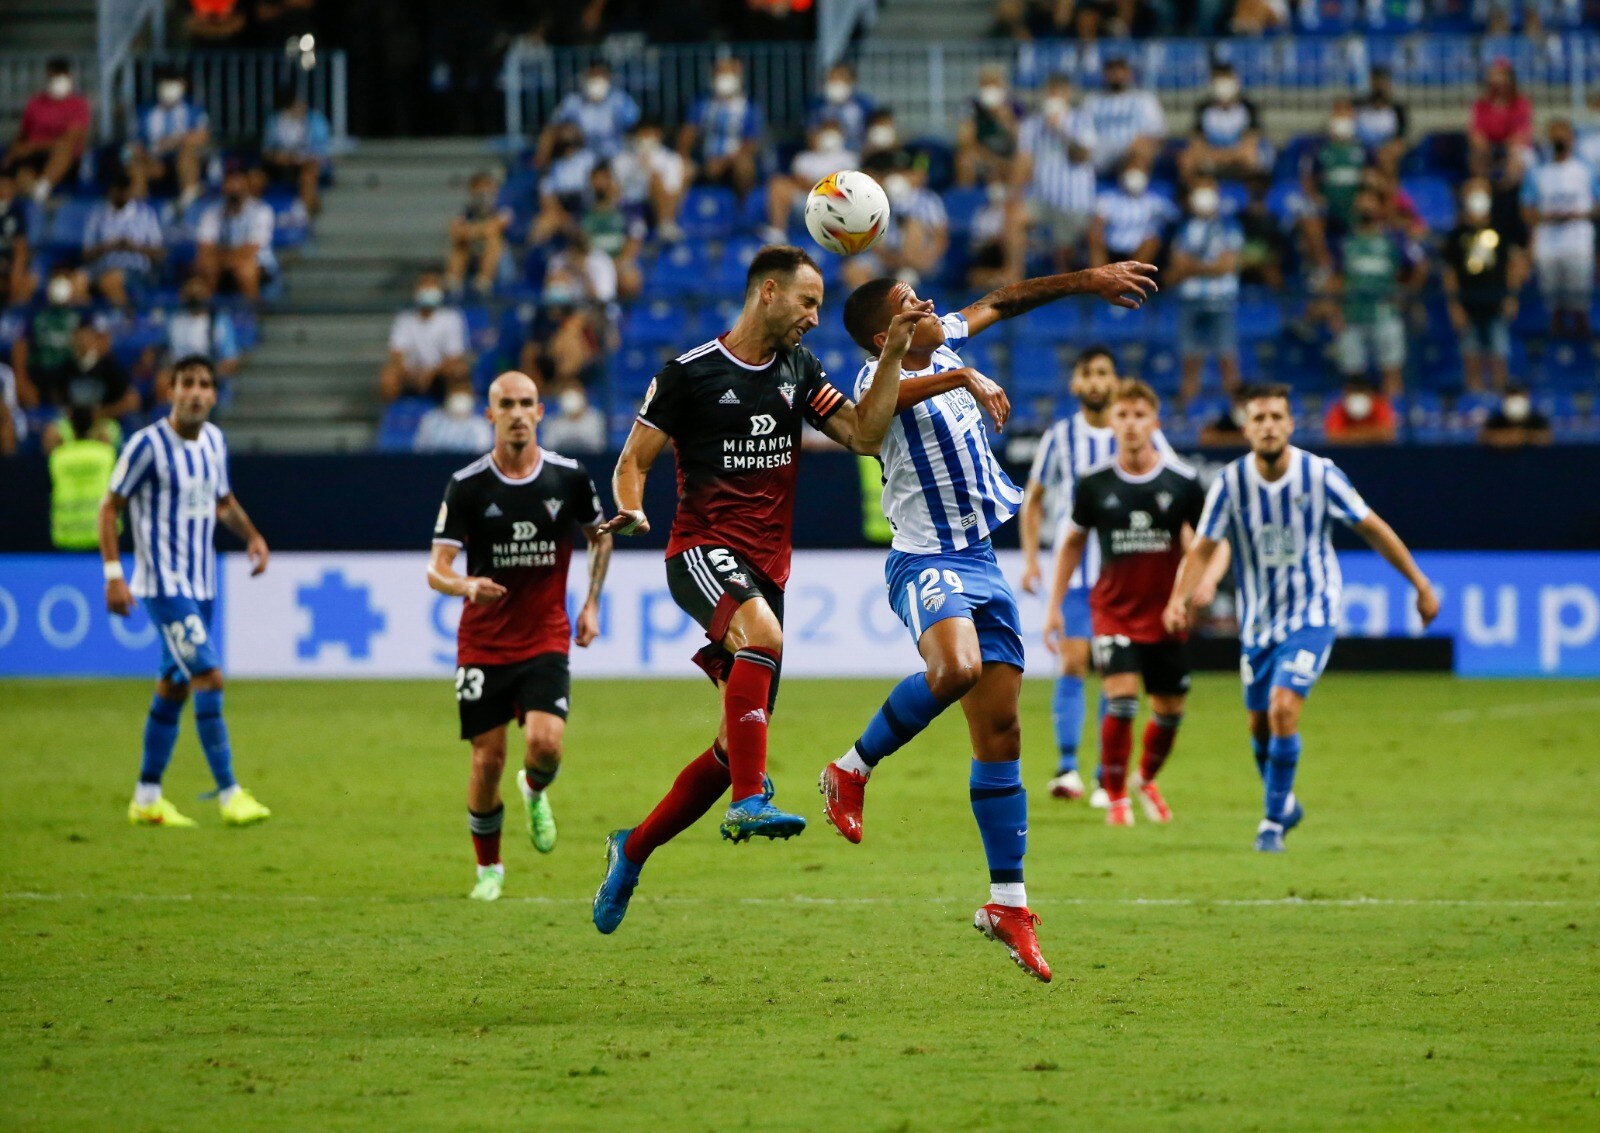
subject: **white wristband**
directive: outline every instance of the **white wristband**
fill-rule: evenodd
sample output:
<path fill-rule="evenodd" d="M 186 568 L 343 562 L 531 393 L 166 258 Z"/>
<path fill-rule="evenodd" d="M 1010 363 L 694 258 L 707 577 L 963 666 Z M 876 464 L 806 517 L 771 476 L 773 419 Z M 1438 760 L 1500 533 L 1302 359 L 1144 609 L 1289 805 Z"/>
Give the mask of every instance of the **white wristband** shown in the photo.
<path fill-rule="evenodd" d="M 103 561 L 103 569 L 104 577 L 107 582 L 124 579 L 124 573 L 122 565 L 119 560 Z"/>

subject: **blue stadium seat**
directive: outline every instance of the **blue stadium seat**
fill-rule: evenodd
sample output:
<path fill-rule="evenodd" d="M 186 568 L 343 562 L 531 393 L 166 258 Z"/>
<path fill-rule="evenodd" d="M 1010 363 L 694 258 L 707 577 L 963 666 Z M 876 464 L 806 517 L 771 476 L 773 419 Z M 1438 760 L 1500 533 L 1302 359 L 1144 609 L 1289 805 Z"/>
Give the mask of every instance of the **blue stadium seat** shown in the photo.
<path fill-rule="evenodd" d="M 651 293 L 665 297 L 698 295 L 710 292 L 713 284 L 711 255 L 708 245 L 697 240 L 687 240 L 664 249 L 645 269 Z"/>
<path fill-rule="evenodd" d="M 49 222 L 46 243 L 56 251 L 75 254 L 80 253 L 82 249 L 87 220 L 97 202 L 91 199 L 68 198 L 60 201 L 53 216 Z"/>
<path fill-rule="evenodd" d="M 1019 336 L 1013 339 L 1010 349 L 1010 389 L 1017 398 L 1029 398 L 1043 396 L 1054 396 L 1064 390 L 1069 376 L 1069 362 L 1063 358 L 1061 348 L 1056 342 Z"/>
<path fill-rule="evenodd" d="M 1448 232 L 1455 222 L 1456 210 L 1453 187 L 1450 181 L 1439 175 L 1428 174 L 1401 178 L 1401 187 L 1412 199 L 1420 216 L 1434 233 Z"/>
<path fill-rule="evenodd" d="M 1081 339 L 1084 334 L 1084 316 L 1085 304 L 1078 302 L 1059 302 L 1044 305 L 1026 315 L 1026 333 L 1044 338 L 1052 338 L 1060 340 Z"/>
<path fill-rule="evenodd" d="M 1142 378 L 1160 393 L 1169 394 L 1177 391 L 1181 378 L 1181 365 L 1176 347 L 1169 342 L 1153 342 L 1144 349 L 1142 358 L 1136 362 L 1131 357 L 1123 360 L 1122 370 L 1130 374 Z"/>
<path fill-rule="evenodd" d="M 430 399 L 417 397 L 406 397 L 391 403 L 385 411 L 380 423 L 376 441 L 376 448 L 382 452 L 411 452 L 414 436 L 423 416 L 434 404 Z"/>
<path fill-rule="evenodd" d="M 943 198 L 948 218 L 952 243 L 965 239 L 971 231 L 974 218 L 988 200 L 984 188 L 953 188 L 946 191 Z"/>
<path fill-rule="evenodd" d="M 1237 324 L 1240 337 L 1243 343 L 1275 338 L 1282 332 L 1283 318 L 1281 306 L 1277 298 L 1264 289 L 1248 288 L 1242 292 L 1238 307 Z"/>
<path fill-rule="evenodd" d="M 615 391 L 624 396 L 636 396 L 642 394 L 662 364 L 662 352 L 658 349 L 636 346 L 626 346 L 612 357 L 609 371 Z"/>
<path fill-rule="evenodd" d="M 690 340 L 694 336 L 688 331 L 694 321 L 687 310 L 662 301 L 639 303 L 630 308 L 624 316 L 621 334 L 625 345 L 670 345 Z"/>
<path fill-rule="evenodd" d="M 733 235 L 737 224 L 737 199 L 731 190 L 718 186 L 697 186 L 689 189 L 685 195 L 682 213 L 682 229 L 694 240 L 723 239 Z"/>
<path fill-rule="evenodd" d="M 1567 340 L 1552 340 L 1547 346 L 1541 369 L 1544 385 L 1554 390 L 1595 390 L 1600 376 L 1600 362 L 1596 358 L 1591 344 Z M 1547 396 L 1559 396 L 1553 393 Z"/>

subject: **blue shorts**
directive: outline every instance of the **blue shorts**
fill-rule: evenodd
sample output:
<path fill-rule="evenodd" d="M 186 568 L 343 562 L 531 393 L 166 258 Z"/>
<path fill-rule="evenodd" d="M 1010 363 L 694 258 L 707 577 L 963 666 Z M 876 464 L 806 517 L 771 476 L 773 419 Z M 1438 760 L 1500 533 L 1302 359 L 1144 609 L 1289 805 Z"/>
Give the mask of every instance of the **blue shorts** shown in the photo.
<path fill-rule="evenodd" d="M 1272 687 L 1285 687 L 1307 698 L 1329 659 L 1336 635 L 1333 627 L 1306 627 L 1293 632 L 1281 643 L 1270 643 L 1242 651 L 1240 666 L 1246 709 L 1255 712 L 1268 711 Z"/>
<path fill-rule="evenodd" d="M 958 616 L 973 621 L 978 634 L 982 659 L 1025 668 L 1019 609 L 1013 594 L 996 561 L 991 544 L 985 542 L 975 547 L 949 553 L 921 554 L 891 551 L 884 567 L 891 607 L 917 640 L 933 623 Z"/>
<path fill-rule="evenodd" d="M 220 657 L 210 631 L 213 603 L 211 599 L 197 600 L 180 596 L 166 597 L 148 597 L 143 600 L 149 619 L 157 627 L 161 641 L 161 667 L 158 676 L 173 683 L 187 683 L 194 674 L 201 674 L 220 668 Z"/>
<path fill-rule="evenodd" d="M 1087 640 L 1093 637 L 1089 600 L 1089 587 L 1084 587 L 1068 588 L 1061 606 L 1064 628 L 1064 637 L 1071 639 L 1082 639 Z"/>
<path fill-rule="evenodd" d="M 1178 339 L 1180 356 L 1187 358 L 1210 355 L 1226 356 L 1237 355 L 1238 343 L 1236 313 L 1232 305 L 1216 306 L 1203 302 L 1179 302 Z"/>

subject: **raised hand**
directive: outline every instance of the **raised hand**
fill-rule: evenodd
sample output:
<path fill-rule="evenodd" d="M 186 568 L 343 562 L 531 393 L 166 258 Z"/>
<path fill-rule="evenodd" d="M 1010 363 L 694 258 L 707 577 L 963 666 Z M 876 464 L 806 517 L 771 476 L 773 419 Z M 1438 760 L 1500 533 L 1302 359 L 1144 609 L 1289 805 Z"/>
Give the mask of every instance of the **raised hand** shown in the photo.
<path fill-rule="evenodd" d="M 1008 397 L 1003 389 L 989 378 L 975 370 L 971 370 L 966 387 L 977 402 L 993 418 L 997 432 L 1003 429 L 1009 417 L 1011 409 Z"/>
<path fill-rule="evenodd" d="M 602 534 L 630 535 L 648 533 L 650 529 L 649 521 L 642 510 L 621 509 L 618 514 L 599 526 L 598 531 Z"/>
<path fill-rule="evenodd" d="M 1150 294 L 1160 290 L 1153 277 L 1159 270 L 1156 266 L 1135 261 L 1124 261 L 1088 269 L 1092 282 L 1092 291 L 1114 305 L 1129 309 L 1139 309 Z"/>
<path fill-rule="evenodd" d="M 896 360 L 902 358 L 909 348 L 917 325 L 925 318 L 932 317 L 933 305 L 931 301 L 924 300 L 895 315 L 891 320 L 880 356 Z"/>

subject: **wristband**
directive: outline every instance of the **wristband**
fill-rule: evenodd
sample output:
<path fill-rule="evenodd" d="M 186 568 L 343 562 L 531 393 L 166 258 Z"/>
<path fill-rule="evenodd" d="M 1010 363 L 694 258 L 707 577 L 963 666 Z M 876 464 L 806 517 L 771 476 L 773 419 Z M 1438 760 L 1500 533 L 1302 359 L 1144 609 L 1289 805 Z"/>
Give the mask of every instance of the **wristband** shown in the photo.
<path fill-rule="evenodd" d="M 104 580 L 108 582 L 124 579 L 124 574 L 123 567 L 119 560 L 103 561 Z"/>

